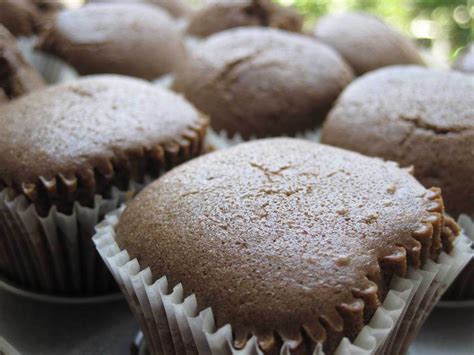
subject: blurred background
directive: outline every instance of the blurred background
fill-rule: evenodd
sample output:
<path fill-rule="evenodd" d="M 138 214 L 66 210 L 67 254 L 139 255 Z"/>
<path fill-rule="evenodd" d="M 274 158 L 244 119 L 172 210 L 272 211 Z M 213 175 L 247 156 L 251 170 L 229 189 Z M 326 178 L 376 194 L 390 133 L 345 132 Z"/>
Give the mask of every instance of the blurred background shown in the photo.
<path fill-rule="evenodd" d="M 474 0 L 277 0 L 281 4 L 294 6 L 307 16 L 306 26 L 310 27 L 316 22 L 317 18 L 328 13 L 349 10 L 361 10 L 370 12 L 381 17 L 410 36 L 416 39 L 419 45 L 434 56 L 436 61 L 442 63 L 452 61 L 463 48 L 474 39 Z"/>
<path fill-rule="evenodd" d="M 379 16 L 409 36 L 414 38 L 424 50 L 425 57 L 432 65 L 446 67 L 460 52 L 467 45 L 474 40 L 474 0 L 273 0 L 281 4 L 297 8 L 306 18 L 305 28 L 311 30 L 318 18 L 328 13 L 350 10 L 360 10 L 369 12 Z M 79 7 L 85 0 L 61 0 L 71 7 Z M 189 0 L 197 6 L 208 0 Z"/>

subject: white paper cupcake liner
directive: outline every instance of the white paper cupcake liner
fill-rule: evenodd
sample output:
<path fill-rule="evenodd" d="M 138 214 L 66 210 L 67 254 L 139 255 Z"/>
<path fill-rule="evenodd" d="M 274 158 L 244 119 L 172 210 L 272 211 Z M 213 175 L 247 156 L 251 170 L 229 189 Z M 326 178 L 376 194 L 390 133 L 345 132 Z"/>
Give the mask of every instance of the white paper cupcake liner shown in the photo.
<path fill-rule="evenodd" d="M 174 75 L 170 73 L 162 76 L 159 78 L 152 81 L 152 83 L 162 88 L 168 89 L 171 90 L 174 80 Z"/>
<path fill-rule="evenodd" d="M 243 139 L 241 135 L 236 134 L 230 139 L 224 131 L 217 132 L 210 127 L 209 126 L 207 136 L 207 143 L 213 146 L 217 149 L 222 149 L 234 146 L 244 142 L 259 139 L 255 136 L 251 136 L 248 140 Z M 294 137 L 307 140 L 314 142 L 320 142 L 320 135 L 321 127 L 317 127 L 317 128 L 296 134 Z"/>
<path fill-rule="evenodd" d="M 13 348 L 13 346 L 8 343 L 4 338 L 0 336 L 0 354 L 13 355 L 20 355 L 20 354 L 17 350 Z"/>
<path fill-rule="evenodd" d="M 38 71 L 49 84 L 54 84 L 75 79 L 79 76 L 75 70 L 69 65 L 60 59 L 48 54 L 34 49 L 37 42 L 37 37 L 33 36 L 31 37 L 20 37 L 18 40 L 19 47 L 25 59 Z"/>
<path fill-rule="evenodd" d="M 445 299 L 442 304 L 442 306 L 452 306 L 453 303 L 458 303 L 462 306 L 463 301 L 472 301 L 474 305 L 474 257 L 473 257 L 455 281 L 447 292 Z M 466 236 L 472 241 L 471 247 L 474 248 L 474 220 L 467 215 L 460 215 L 458 219 L 458 223 L 463 229 Z"/>
<path fill-rule="evenodd" d="M 147 342 L 148 349 L 152 354 L 196 352 L 204 354 L 261 354 L 255 337 L 250 338 L 243 350 L 236 350 L 233 346 L 231 325 L 226 325 L 216 330 L 212 309 L 198 310 L 196 295 L 185 295 L 181 284 L 169 286 L 166 276 L 152 275 L 150 268 L 141 268 L 137 259 L 131 259 L 127 251 L 120 249 L 115 240 L 114 228 L 125 207 L 122 207 L 106 215 L 104 220 L 96 228 L 97 232 L 93 239 L 101 256 L 112 273 L 129 303 Z M 365 326 L 354 341 L 344 338 L 337 349 L 336 354 L 362 355 L 367 354 L 395 354 L 407 347 L 433 306 L 472 256 L 467 236 L 461 235 L 456 242 L 454 249 L 450 254 L 441 253 L 438 262 L 428 261 L 422 269 L 410 268 L 405 278 L 394 276 L 391 282 L 389 291 L 382 305 L 376 311 L 369 324 Z M 290 354 L 288 344 L 284 343 L 279 354 Z M 320 345 L 314 354 L 324 354 Z"/>
<path fill-rule="evenodd" d="M 192 51 L 198 46 L 202 43 L 205 42 L 206 38 L 202 38 L 185 34 L 184 40 L 186 48 L 188 51 Z M 184 28 L 185 31 L 188 28 Z"/>
<path fill-rule="evenodd" d="M 129 191 L 121 191 L 115 188 L 112 189 L 110 198 L 104 198 L 98 195 L 95 196 L 93 207 L 85 207 L 76 202 L 70 215 L 58 212 L 56 207 L 51 208 L 47 216 L 43 217 L 38 214 L 35 207 L 22 194 L 11 199 L 8 187 L 0 191 L 0 272 L 17 287 L 46 294 L 78 296 L 89 296 L 103 294 L 116 290 L 115 282 L 97 254 L 91 239 L 94 234 L 94 227 L 105 214 L 117 208 L 125 201 L 131 198 L 141 185 L 135 184 L 130 184 Z"/>

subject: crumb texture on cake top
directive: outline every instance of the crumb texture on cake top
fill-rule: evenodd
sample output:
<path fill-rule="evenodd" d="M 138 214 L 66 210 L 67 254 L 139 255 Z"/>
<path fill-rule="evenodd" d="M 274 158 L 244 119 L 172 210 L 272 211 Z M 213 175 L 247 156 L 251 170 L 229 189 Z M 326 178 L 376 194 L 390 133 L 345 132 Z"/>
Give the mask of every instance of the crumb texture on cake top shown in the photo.
<path fill-rule="evenodd" d="M 235 334 L 235 347 L 242 347 L 250 334 L 256 334 L 262 349 L 274 349 L 282 339 L 294 339 L 296 347 L 309 349 L 320 341 L 329 353 L 334 350 L 343 335 L 353 339 L 370 317 L 383 299 L 391 274 L 404 275 L 409 265 L 418 266 L 429 258 L 435 259 L 442 249 L 449 250 L 457 229 L 444 218 L 442 200 L 438 190 L 427 190 L 408 173 L 393 163 L 322 145 L 298 140 L 281 138 L 251 142 L 226 150 L 213 153 L 184 164 L 168 173 L 145 189 L 129 204 L 121 218 L 117 230 L 117 243 L 144 267 L 150 267 L 155 277 L 168 276 L 171 287 L 181 282 L 187 295 L 195 293 L 200 309 L 211 307 L 218 327 L 230 323 Z"/>

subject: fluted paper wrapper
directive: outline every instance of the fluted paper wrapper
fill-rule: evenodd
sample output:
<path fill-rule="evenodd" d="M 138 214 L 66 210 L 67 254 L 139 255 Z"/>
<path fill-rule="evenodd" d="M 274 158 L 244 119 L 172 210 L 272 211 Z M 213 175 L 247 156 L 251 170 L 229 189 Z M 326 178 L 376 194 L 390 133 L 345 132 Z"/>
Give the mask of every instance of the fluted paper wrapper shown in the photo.
<path fill-rule="evenodd" d="M 56 207 L 52 207 L 46 217 L 39 216 L 33 205 L 22 195 L 11 198 L 7 187 L 0 191 L 0 272 L 17 287 L 48 294 L 76 296 L 92 296 L 109 293 L 116 290 L 115 282 L 97 254 L 91 239 L 94 234 L 94 227 L 107 213 L 118 208 L 124 202 L 131 198 L 139 188 L 139 184 L 130 184 L 129 191 L 122 191 L 112 188 L 110 199 L 95 195 L 93 207 L 85 207 L 76 202 L 70 215 L 57 212 Z"/>
<path fill-rule="evenodd" d="M 251 137 L 247 140 L 243 138 L 238 134 L 236 134 L 230 139 L 224 131 L 216 132 L 209 126 L 206 140 L 207 138 L 207 143 L 219 149 L 223 149 L 237 145 L 244 142 L 259 139 L 255 136 Z M 315 142 L 319 142 L 320 138 L 320 133 L 321 127 L 317 127 L 317 128 L 296 134 L 295 137 Z"/>
<path fill-rule="evenodd" d="M 474 256 L 468 263 L 464 269 L 456 279 L 451 286 L 443 299 L 446 300 L 453 301 L 474 300 Z M 458 219 L 458 224 L 462 227 L 466 234 L 470 239 L 472 243 L 470 248 L 474 248 L 474 222 L 472 218 L 466 215 L 461 215 Z"/>
<path fill-rule="evenodd" d="M 256 338 L 252 337 L 243 349 L 238 350 L 233 347 L 232 331 L 231 324 L 216 329 L 211 308 L 199 311 L 195 294 L 186 297 L 181 284 L 169 285 L 165 276 L 152 275 L 150 268 L 141 268 L 136 258 L 132 260 L 126 250 L 121 250 L 115 240 L 115 227 L 125 207 L 123 206 L 104 217 L 104 221 L 95 228 L 97 232 L 93 239 L 100 254 L 112 273 L 129 303 L 147 342 L 148 348 L 152 354 L 196 352 L 207 354 L 261 354 Z M 457 240 L 451 254 L 441 253 L 438 262 L 428 261 L 422 269 L 410 268 L 405 278 L 393 276 L 389 291 L 382 305 L 376 311 L 369 324 L 365 326 L 353 342 L 346 338 L 342 340 L 335 354 L 394 354 L 405 351 L 433 306 L 472 256 L 468 240 L 463 234 Z M 280 354 L 290 354 L 289 344 L 283 343 Z M 318 344 L 314 354 L 323 354 L 322 346 Z"/>
<path fill-rule="evenodd" d="M 18 43 L 20 50 L 25 58 L 43 77 L 49 84 L 54 84 L 75 79 L 79 76 L 75 70 L 69 65 L 60 59 L 46 53 L 34 49 L 37 42 L 37 37 L 33 36 L 31 37 L 21 37 L 18 39 Z"/>

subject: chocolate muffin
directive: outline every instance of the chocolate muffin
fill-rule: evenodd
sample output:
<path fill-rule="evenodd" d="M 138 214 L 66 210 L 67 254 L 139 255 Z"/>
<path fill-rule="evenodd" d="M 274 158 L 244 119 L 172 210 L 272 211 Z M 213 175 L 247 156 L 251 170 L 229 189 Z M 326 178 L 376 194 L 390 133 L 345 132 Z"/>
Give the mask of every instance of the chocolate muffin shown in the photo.
<path fill-rule="evenodd" d="M 300 32 L 303 24 L 303 17 L 291 8 L 279 5 L 270 0 L 221 0 L 217 1 L 210 1 L 193 15 L 187 28 L 187 33 L 194 36 L 201 37 L 205 37 L 217 32 L 232 28 L 246 26 L 258 26 L 278 28 L 289 31 Z"/>
<path fill-rule="evenodd" d="M 0 106 L 2 125 L 0 132 L 0 218 L 0 249 L 0 271 L 13 281 L 26 288 L 54 294 L 81 295 L 107 292 L 113 284 L 102 280 L 104 268 L 96 259 L 95 250 L 91 241 L 94 226 L 102 215 L 118 206 L 126 195 L 132 193 L 131 183 L 146 183 L 145 177 L 156 177 L 159 173 L 201 153 L 207 121 L 188 103 L 177 95 L 137 79 L 117 76 L 96 76 L 42 89 Z M 118 198 L 117 189 L 122 192 Z"/>
<path fill-rule="evenodd" d="M 63 11 L 57 14 L 47 30 L 41 35 L 39 49 L 59 57 L 72 66 L 81 74 L 111 73 L 128 75 L 148 79 L 153 79 L 174 70 L 184 58 L 185 52 L 177 26 L 173 20 L 165 11 L 153 6 L 142 4 L 90 4 L 75 10 Z"/>
<path fill-rule="evenodd" d="M 142 3 L 156 5 L 164 9 L 169 12 L 172 16 L 177 18 L 189 16 L 193 11 L 192 7 L 188 1 L 184 0 L 90 0 L 87 2 L 94 3 L 100 2 L 109 3 Z"/>
<path fill-rule="evenodd" d="M 25 60 L 19 50 L 16 40 L 6 28 L 0 25 L 0 101 L 4 101 L 12 99 L 44 86 L 45 84 L 41 77 Z"/>
<path fill-rule="evenodd" d="M 474 73 L 474 44 L 470 44 L 461 54 L 454 63 L 453 65 L 453 69 L 464 72 L 469 73 Z"/>
<path fill-rule="evenodd" d="M 274 29 L 262 28 L 240 28 L 221 32 L 209 37 L 195 48 L 186 62 L 175 75 L 174 89 L 182 92 L 197 107 L 210 116 L 212 128 L 217 131 L 224 131 L 230 138 L 237 134 L 246 139 L 253 137 L 276 136 L 284 134 L 293 135 L 298 132 L 313 129 L 323 120 L 340 92 L 352 79 L 352 73 L 350 69 L 337 53 L 327 46 L 309 37 Z"/>
<path fill-rule="evenodd" d="M 333 354 L 343 336 L 353 340 L 384 300 L 392 275 L 405 276 L 409 267 L 418 268 L 429 260 L 435 260 L 442 250 L 449 251 L 458 229 L 455 223 L 443 214 L 443 202 L 438 189 L 426 190 L 416 179 L 393 163 L 302 140 L 279 138 L 246 143 L 233 148 L 212 153 L 184 164 L 168 173 L 146 188 L 127 206 L 116 228 L 116 240 L 121 250 L 126 250 L 144 269 L 149 267 L 154 278 L 166 275 L 170 289 L 181 282 L 184 297 L 194 293 L 199 311 L 211 307 L 217 329 L 227 324 L 231 325 L 235 348 L 242 349 L 254 334 L 263 353 L 278 354 L 284 340 L 294 354 L 310 354 L 320 344 L 326 354 Z"/>
<path fill-rule="evenodd" d="M 474 214 L 474 182 L 471 178 L 474 174 L 474 166 L 472 158 L 474 147 L 474 77 L 450 71 L 443 71 L 413 66 L 401 66 L 376 70 L 358 79 L 348 86 L 329 115 L 322 131 L 322 142 L 370 155 L 397 161 L 403 166 L 414 165 L 415 175 L 425 186 L 438 186 L 442 189 L 448 213 L 456 216 L 462 213 Z"/>
<path fill-rule="evenodd" d="M 36 33 L 51 14 L 61 9 L 63 4 L 58 0 L 2 0 L 0 3 L 0 24 L 6 27 L 14 36 L 23 36 L 28 37 Z"/>
<path fill-rule="evenodd" d="M 347 13 L 334 14 L 328 15 L 320 19 L 315 28 L 314 33 L 317 38 L 336 49 L 352 67 L 357 75 L 363 74 L 381 67 L 399 64 L 424 64 L 418 50 L 412 41 L 401 34 L 380 19 L 370 14 L 359 12 L 345 12 Z"/>

